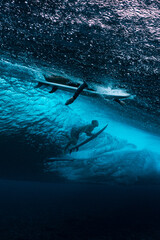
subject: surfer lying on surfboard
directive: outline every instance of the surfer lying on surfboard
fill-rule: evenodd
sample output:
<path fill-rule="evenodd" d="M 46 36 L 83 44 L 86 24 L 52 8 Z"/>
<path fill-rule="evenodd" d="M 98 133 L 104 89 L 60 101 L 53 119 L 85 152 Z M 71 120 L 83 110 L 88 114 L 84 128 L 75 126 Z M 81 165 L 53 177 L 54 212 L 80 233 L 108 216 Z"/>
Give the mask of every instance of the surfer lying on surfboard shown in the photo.
<path fill-rule="evenodd" d="M 74 102 L 79 95 L 80 95 L 83 90 L 84 89 L 88 87 L 87 83 L 84 81 L 77 89 L 74 94 L 73 97 L 72 97 L 66 101 L 65 105 L 68 105 Z M 70 80 L 63 77 L 53 75 L 49 77 L 48 77 L 44 75 L 44 76 L 47 82 L 48 81 L 52 82 L 57 81 L 62 84 L 66 84 L 66 82 L 70 82 L 68 81 Z"/>
<path fill-rule="evenodd" d="M 105 99 L 112 99 L 118 103 L 123 106 L 125 104 L 121 99 L 129 98 L 130 94 L 124 94 L 120 95 L 118 94 L 102 93 L 94 89 L 90 88 L 89 88 L 88 84 L 84 81 L 82 84 L 76 83 L 74 83 L 69 79 L 59 76 L 53 75 L 49 76 L 43 75 L 45 79 L 45 81 L 42 80 L 38 81 L 38 85 L 34 88 L 38 88 L 44 85 L 47 85 L 52 86 L 50 93 L 54 93 L 55 92 L 59 89 L 70 92 L 73 92 L 74 94 L 71 98 L 66 101 L 65 105 L 68 105 L 74 102 L 80 94 L 91 97 L 102 97 Z"/>
<path fill-rule="evenodd" d="M 72 97 L 66 101 L 65 105 L 69 105 L 69 104 L 73 103 L 83 90 L 84 89 L 88 87 L 87 83 L 84 81 L 83 84 L 80 85 L 75 92 L 73 96 L 74 97 Z M 123 106 L 125 105 L 124 101 L 117 99 L 115 99 L 113 100 Z"/>
<path fill-rule="evenodd" d="M 73 127 L 70 134 L 70 140 L 66 146 L 65 148 L 65 152 L 69 147 L 71 145 L 76 145 L 78 141 L 79 137 L 82 133 L 84 133 L 88 136 L 90 137 L 94 135 L 92 132 L 94 129 L 94 128 L 98 127 L 99 124 L 97 120 L 92 120 L 91 124 L 89 124 L 79 127 Z"/>
<path fill-rule="evenodd" d="M 79 95 L 80 95 L 83 90 L 84 89 L 88 87 L 87 83 L 84 81 L 77 89 L 74 94 L 73 97 L 72 97 L 66 101 L 65 105 L 68 105 L 74 102 Z M 61 84 L 65 84 L 70 82 L 70 80 L 66 78 L 60 76 L 52 75 L 49 77 L 48 78 L 45 74 L 44 76 L 45 80 L 49 82 L 56 82 Z M 56 88 L 54 86 L 50 92 L 51 93 L 55 92 L 58 89 Z M 42 84 L 43 83 L 39 83 L 36 87 L 40 87 Z"/>

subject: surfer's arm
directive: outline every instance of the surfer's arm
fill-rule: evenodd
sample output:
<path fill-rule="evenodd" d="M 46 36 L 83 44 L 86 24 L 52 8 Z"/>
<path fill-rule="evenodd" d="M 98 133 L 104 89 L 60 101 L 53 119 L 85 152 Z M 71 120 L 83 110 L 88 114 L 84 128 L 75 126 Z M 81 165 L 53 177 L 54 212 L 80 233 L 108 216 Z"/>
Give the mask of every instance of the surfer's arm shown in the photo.
<path fill-rule="evenodd" d="M 91 136 L 90 137 L 94 135 L 93 133 L 89 132 L 85 132 L 87 136 Z"/>
<path fill-rule="evenodd" d="M 80 94 L 83 90 L 85 88 L 88 86 L 86 82 L 82 82 L 84 83 L 80 85 L 74 94 L 73 97 L 72 97 L 68 100 L 67 101 L 65 104 L 66 105 L 68 105 L 74 102 L 75 100 Z"/>
<path fill-rule="evenodd" d="M 90 129 L 90 125 L 89 127 L 86 127 L 85 131 L 84 131 L 86 135 L 90 137 L 94 135 L 93 132 L 92 134 L 93 129 Z"/>
<path fill-rule="evenodd" d="M 118 103 L 122 106 L 126 105 L 125 104 L 125 102 L 121 100 L 117 99 L 114 99 L 114 101 Z"/>

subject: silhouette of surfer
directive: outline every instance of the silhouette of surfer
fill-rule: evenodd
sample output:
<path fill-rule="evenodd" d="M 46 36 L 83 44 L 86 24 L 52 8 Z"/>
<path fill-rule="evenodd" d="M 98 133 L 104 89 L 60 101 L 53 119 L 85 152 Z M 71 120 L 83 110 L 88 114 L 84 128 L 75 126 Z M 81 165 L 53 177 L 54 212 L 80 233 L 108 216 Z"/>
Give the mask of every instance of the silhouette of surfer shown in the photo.
<path fill-rule="evenodd" d="M 70 81 L 70 80 L 66 78 L 61 76 L 57 76 L 52 74 L 53 75 L 49 76 L 43 75 L 46 81 L 55 83 L 64 84 L 71 82 Z"/>
<path fill-rule="evenodd" d="M 44 73 L 43 75 L 46 81 L 47 82 L 56 83 L 64 85 L 68 84 L 68 85 L 72 86 L 72 84 L 69 79 L 59 76 L 54 75 L 48 76 L 47 77 Z M 43 82 L 38 82 L 37 86 L 35 86 L 35 88 L 39 88 L 44 85 L 46 84 Z M 48 93 L 52 93 L 55 92 L 58 88 L 59 87 L 53 86 L 51 91 Z M 76 85 L 75 83 L 74 86 Z M 77 87 L 79 86 L 78 84 Z"/>
<path fill-rule="evenodd" d="M 67 84 L 65 83 L 69 84 L 70 82 L 70 80 L 66 78 L 59 76 L 54 75 L 48 76 L 44 75 L 44 77 L 46 81 L 60 84 Z M 54 86 L 53 86 L 51 91 L 48 93 L 54 93 L 58 88 Z"/>
<path fill-rule="evenodd" d="M 73 96 L 74 97 L 72 97 L 66 101 L 65 105 L 69 105 L 69 104 L 73 103 L 83 90 L 83 89 L 88 87 L 87 83 L 85 81 L 79 86 L 78 84 L 74 84 L 74 85 L 71 83 L 69 79 L 65 78 L 60 76 L 52 75 L 48 77 L 44 75 L 45 80 L 49 82 L 55 82 L 53 83 L 57 82 L 55 83 L 65 84 L 65 85 L 67 84 L 71 86 L 73 85 L 73 86 L 77 85 L 78 88 L 77 89 Z M 53 87 L 51 91 L 49 92 L 51 93 L 55 92 L 57 89 L 57 87 Z M 39 86 L 40 85 L 36 86 L 39 87 Z"/>
<path fill-rule="evenodd" d="M 126 105 L 125 104 L 125 102 L 121 100 L 117 99 L 114 99 L 114 101 L 118 103 L 122 106 Z"/>
<path fill-rule="evenodd" d="M 68 105 L 73 103 L 85 88 L 88 88 L 88 86 L 86 82 L 85 81 L 80 85 L 77 83 L 72 83 L 69 79 L 59 76 L 53 75 L 49 76 L 43 75 L 46 81 L 49 82 L 57 83 L 59 84 L 77 87 L 77 88 L 74 94 L 71 98 L 66 101 L 65 105 Z M 122 106 L 126 105 L 125 104 L 125 102 L 117 98 L 115 98 L 114 101 L 118 103 Z M 58 88 L 57 86 L 53 86 L 51 91 L 48 93 L 52 93 L 55 92 Z M 37 86 L 34 88 L 38 88 L 44 85 L 45 85 L 45 83 L 39 82 Z"/>
<path fill-rule="evenodd" d="M 66 146 L 65 148 L 65 152 L 69 147 L 71 145 L 76 145 L 78 141 L 79 137 L 82 133 L 84 133 L 88 136 L 90 137 L 94 135 L 92 132 L 94 129 L 94 128 L 98 127 L 99 124 L 97 120 L 92 120 L 91 124 L 89 124 L 79 127 L 73 127 L 70 134 L 70 140 Z"/>

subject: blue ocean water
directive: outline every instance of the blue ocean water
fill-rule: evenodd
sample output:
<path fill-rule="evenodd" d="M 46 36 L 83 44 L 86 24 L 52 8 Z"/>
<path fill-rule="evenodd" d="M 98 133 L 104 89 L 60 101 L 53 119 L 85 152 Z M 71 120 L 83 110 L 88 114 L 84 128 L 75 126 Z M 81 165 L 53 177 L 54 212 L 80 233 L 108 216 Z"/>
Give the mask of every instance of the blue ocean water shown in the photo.
<path fill-rule="evenodd" d="M 3 201 L 6 210 L 8 204 L 12 206 L 7 214 L 2 210 L 1 217 L 7 220 L 3 220 L 2 239 L 9 239 L 11 235 L 7 235 L 7 223 L 16 218 L 16 227 L 14 227 L 14 239 L 24 237 L 26 231 L 20 233 L 17 228 L 23 228 L 17 216 L 21 218 L 26 226 L 24 213 L 20 214 L 18 209 L 19 201 L 12 203 L 13 192 L 4 193 L 5 189 L 14 187 L 16 191 L 15 196 L 20 200 L 19 195 L 23 188 L 26 201 L 34 206 L 38 197 L 39 203 L 36 214 L 28 204 L 31 225 L 38 221 L 34 214 L 41 217 L 36 230 L 36 235 L 32 234 L 33 229 L 29 227 L 29 234 L 26 239 L 69 239 L 72 224 L 76 232 L 76 237 L 73 233 L 71 238 L 88 239 L 143 239 L 159 239 L 158 225 L 160 221 L 158 216 L 159 208 L 155 195 L 159 200 L 160 166 L 160 88 L 159 75 L 160 71 L 159 56 L 159 20 L 160 12 L 158 0 L 107 1 L 95 0 L 84 1 L 58 0 L 33 1 L 3 0 L 0 3 L 1 14 L 0 19 L 0 84 L 0 150 L 1 154 L 0 167 L 0 178 L 7 180 L 1 182 Z M 97 99 L 81 96 L 71 105 L 65 106 L 65 101 L 71 97 L 71 93 L 60 91 L 50 94 L 50 87 L 35 88 L 38 80 L 44 80 L 43 74 L 49 75 L 54 74 L 68 78 L 75 83 L 85 80 L 89 85 L 102 92 L 106 91 L 119 94 L 130 93 L 131 97 L 125 100 L 126 105 L 122 107 L 112 100 Z M 98 130 L 108 123 L 107 129 L 96 138 L 72 154 L 64 153 L 64 149 L 68 141 L 68 135 L 73 127 L 90 123 L 94 119 L 98 120 L 99 124 Z M 63 214 L 54 216 L 54 209 L 51 213 L 47 205 L 52 208 L 49 197 L 57 199 L 55 205 L 60 209 L 57 201 L 65 200 L 62 204 Z M 64 235 L 55 235 L 47 227 L 48 223 L 59 218 L 53 230 L 64 228 Z M 90 230 L 82 229 L 89 221 L 89 229 L 96 228 L 95 232 Z M 65 194 L 59 195 L 59 189 L 69 192 L 69 197 Z M 121 226 L 116 218 L 120 219 L 124 212 L 125 216 Z M 42 225 L 44 229 L 39 238 L 37 234 Z M 32 194 L 38 186 L 39 191 L 32 199 Z M 145 235 L 145 226 L 152 229 L 149 233 Z M 79 141 L 83 141 L 87 137 L 83 134 Z M 22 210 L 26 206 L 22 198 Z M 66 204 L 71 201 L 78 205 Z M 44 203 L 44 213 L 40 210 Z M 137 213 L 133 213 L 132 208 L 136 210 L 137 203 Z M 113 234 L 116 229 L 120 235 Z M 109 224 L 106 232 L 104 225 Z M 140 212 L 140 221 L 136 223 Z M 76 227 L 74 223 L 76 218 L 78 222 Z M 72 217 L 71 223 L 66 222 Z M 112 204 L 113 197 L 116 202 Z M 150 213 L 146 215 L 147 208 Z M 89 205 L 93 198 L 93 204 Z M 82 198 L 78 199 L 79 193 Z M 43 198 L 44 193 L 47 197 Z M 76 199 L 74 196 L 76 190 Z"/>

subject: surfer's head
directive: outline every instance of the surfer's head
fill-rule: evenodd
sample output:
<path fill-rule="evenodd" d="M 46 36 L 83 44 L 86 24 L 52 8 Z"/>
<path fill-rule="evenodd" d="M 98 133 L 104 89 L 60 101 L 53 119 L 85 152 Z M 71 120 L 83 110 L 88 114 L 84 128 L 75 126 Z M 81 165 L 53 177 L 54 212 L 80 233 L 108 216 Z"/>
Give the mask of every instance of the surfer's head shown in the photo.
<path fill-rule="evenodd" d="M 94 127 L 98 127 L 99 124 L 97 120 L 92 120 L 92 124 Z"/>

